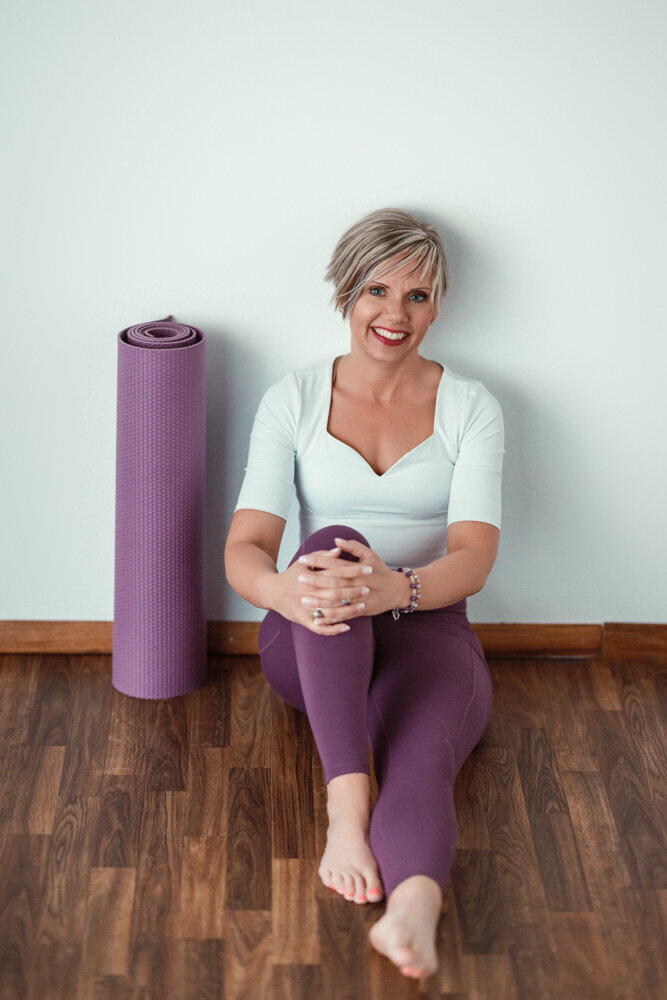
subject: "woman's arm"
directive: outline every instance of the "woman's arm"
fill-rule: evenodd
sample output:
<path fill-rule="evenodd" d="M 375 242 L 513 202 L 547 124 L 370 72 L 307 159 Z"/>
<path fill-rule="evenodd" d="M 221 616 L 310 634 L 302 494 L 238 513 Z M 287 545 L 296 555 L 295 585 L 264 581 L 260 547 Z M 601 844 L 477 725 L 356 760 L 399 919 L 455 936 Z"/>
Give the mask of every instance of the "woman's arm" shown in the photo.
<path fill-rule="evenodd" d="M 498 528 L 488 523 L 479 521 L 459 521 L 447 528 L 447 554 L 424 567 L 412 567 L 420 577 L 422 593 L 418 609 L 427 610 L 448 606 L 476 593 L 482 589 L 496 558 L 500 533 Z M 366 609 L 355 614 L 375 615 L 396 607 L 403 608 L 409 606 L 411 593 L 410 582 L 406 576 L 390 569 L 373 550 L 355 540 L 335 539 L 341 549 L 357 557 L 360 565 L 369 565 L 374 571 L 368 577 L 369 595 L 364 598 Z M 327 573 L 308 572 L 308 585 L 316 592 L 321 587 L 320 603 L 337 599 L 337 593 L 324 588 L 332 587 Z M 308 558 L 309 563 L 320 570 L 335 571 L 337 557 L 319 552 Z M 311 602 L 317 604 L 317 598 Z"/>
<path fill-rule="evenodd" d="M 344 620 L 365 612 L 365 601 L 371 570 L 357 563 L 341 560 L 326 552 L 313 553 L 312 558 L 329 559 L 332 564 L 332 575 L 308 573 L 306 566 L 297 561 L 279 574 L 276 563 L 286 521 L 277 515 L 254 509 L 238 509 L 233 516 L 225 548 L 225 565 L 227 580 L 234 590 L 256 607 L 277 611 L 289 620 L 303 625 L 318 634 L 335 635 L 349 629 Z M 312 619 L 312 611 L 320 605 L 324 608 L 334 606 L 335 612 L 324 619 Z M 328 592 L 321 589 L 326 575 L 329 585 L 336 585 L 336 602 L 326 601 Z M 351 602 L 348 607 L 339 606 L 343 596 Z M 318 589 L 312 586 L 308 577 L 317 577 Z"/>
<path fill-rule="evenodd" d="M 284 518 L 267 512 L 250 509 L 241 509 L 234 512 L 225 547 L 224 558 L 227 581 L 237 593 L 254 606 L 268 610 L 271 606 L 266 587 L 278 573 L 276 562 L 286 522 Z"/>
<path fill-rule="evenodd" d="M 500 533 L 496 526 L 480 521 L 458 521 L 447 528 L 447 554 L 422 568 L 414 567 L 421 580 L 422 594 L 419 607 L 424 610 L 448 606 L 481 591 L 494 564 L 497 555 Z"/>

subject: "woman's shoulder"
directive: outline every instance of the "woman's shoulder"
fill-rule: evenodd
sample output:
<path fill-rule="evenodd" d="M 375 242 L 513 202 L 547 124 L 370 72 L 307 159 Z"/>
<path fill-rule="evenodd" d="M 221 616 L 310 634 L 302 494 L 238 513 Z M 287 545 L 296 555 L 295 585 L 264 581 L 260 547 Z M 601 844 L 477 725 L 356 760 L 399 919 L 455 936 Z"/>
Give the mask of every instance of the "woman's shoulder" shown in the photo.
<path fill-rule="evenodd" d="M 443 382 L 447 389 L 445 395 L 453 402 L 475 407 L 499 407 L 498 401 L 482 381 L 478 379 L 463 375 L 454 371 L 440 361 L 443 369 Z"/>
<path fill-rule="evenodd" d="M 461 441 L 466 434 L 481 428 L 494 428 L 501 431 L 503 424 L 503 416 L 501 406 L 496 398 L 481 380 L 460 374 L 443 364 L 442 389 L 436 422 L 442 433 L 448 433 L 456 428 Z"/>
<path fill-rule="evenodd" d="M 274 413 L 280 411 L 290 415 L 292 419 L 297 419 L 305 403 L 309 409 L 318 398 L 325 402 L 330 395 L 332 359 L 309 366 L 289 371 L 272 384 L 264 391 L 260 405 L 260 410 L 269 410 Z"/>

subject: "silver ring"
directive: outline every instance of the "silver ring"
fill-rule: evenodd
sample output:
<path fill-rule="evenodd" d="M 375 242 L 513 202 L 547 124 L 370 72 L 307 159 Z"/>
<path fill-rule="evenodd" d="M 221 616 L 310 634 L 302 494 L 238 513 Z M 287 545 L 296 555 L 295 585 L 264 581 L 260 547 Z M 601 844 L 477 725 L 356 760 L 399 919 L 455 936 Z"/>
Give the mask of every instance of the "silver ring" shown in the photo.
<path fill-rule="evenodd" d="M 348 606 L 351 604 L 351 600 L 347 598 L 345 598 L 341 600 L 341 605 L 344 606 Z"/>
<path fill-rule="evenodd" d="M 312 617 L 314 621 L 315 620 L 320 619 L 324 617 L 324 613 L 322 609 L 318 608 L 312 613 Z"/>

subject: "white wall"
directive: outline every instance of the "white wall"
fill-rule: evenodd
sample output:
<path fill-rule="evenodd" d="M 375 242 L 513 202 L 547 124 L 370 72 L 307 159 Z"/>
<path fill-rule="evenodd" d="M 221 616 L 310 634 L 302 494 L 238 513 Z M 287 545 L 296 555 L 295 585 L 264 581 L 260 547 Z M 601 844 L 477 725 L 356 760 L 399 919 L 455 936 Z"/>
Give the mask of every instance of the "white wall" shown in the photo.
<path fill-rule="evenodd" d="M 117 333 L 127 325 L 167 314 L 201 327 L 208 335 L 208 618 L 257 619 L 262 614 L 231 593 L 224 580 L 222 548 L 243 472 L 252 415 L 264 388 L 289 370 L 346 350 L 346 327 L 333 311 L 322 276 L 335 242 L 348 225 L 376 207 L 394 206 L 421 213 L 441 227 L 449 253 L 452 289 L 423 353 L 484 382 L 504 406 L 507 433 L 502 550 L 485 591 L 470 601 L 472 621 L 665 621 L 665 427 L 665 52 L 667 9 L 661 0 L 410 0 L 243 0 L 124 0 L 103 4 L 80 0 L 5 0 L 0 7 L 0 93 L 2 102 L 2 429 L 2 619 L 112 619 Z"/>

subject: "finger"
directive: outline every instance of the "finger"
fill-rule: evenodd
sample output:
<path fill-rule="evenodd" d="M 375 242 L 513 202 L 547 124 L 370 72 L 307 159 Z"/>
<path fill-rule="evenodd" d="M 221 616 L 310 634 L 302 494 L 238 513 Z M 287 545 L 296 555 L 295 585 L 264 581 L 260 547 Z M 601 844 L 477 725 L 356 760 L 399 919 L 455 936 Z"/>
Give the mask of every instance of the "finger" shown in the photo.
<path fill-rule="evenodd" d="M 335 541 L 338 548 L 360 558 L 361 559 L 370 555 L 374 554 L 371 548 L 358 541 L 353 539 L 347 540 L 336 537 Z"/>
<path fill-rule="evenodd" d="M 301 603 L 307 607 L 311 607 L 315 608 L 319 606 L 344 607 L 349 606 L 355 601 L 362 600 L 370 594 L 370 589 L 366 586 L 362 587 L 318 591 L 317 595 L 306 595 L 301 598 Z"/>
<path fill-rule="evenodd" d="M 319 635 L 330 636 L 341 634 L 350 630 L 350 625 L 340 621 L 328 623 L 325 623 L 321 620 L 315 620 L 309 619 L 303 624 L 308 628 L 315 633 Z"/>
<path fill-rule="evenodd" d="M 298 575 L 298 582 L 319 590 L 327 588 L 340 588 L 341 580 L 346 581 L 358 580 L 359 585 L 362 585 L 361 581 L 365 582 L 365 578 L 373 572 L 373 568 L 367 565 L 345 563 L 335 570 L 303 572 Z M 353 586 L 349 582 L 347 586 Z"/>
<path fill-rule="evenodd" d="M 365 602 L 354 602 L 347 606 L 335 605 L 328 606 L 325 602 L 319 603 L 316 602 L 315 611 L 321 613 L 314 617 L 315 612 L 310 613 L 309 618 L 316 624 L 324 625 L 345 621 L 349 618 L 361 615 L 366 612 L 366 606 Z"/>
<path fill-rule="evenodd" d="M 340 554 L 341 550 L 339 548 L 330 550 L 319 550 L 299 556 L 298 562 L 311 568 L 317 568 L 324 569 L 340 564 Z"/>

